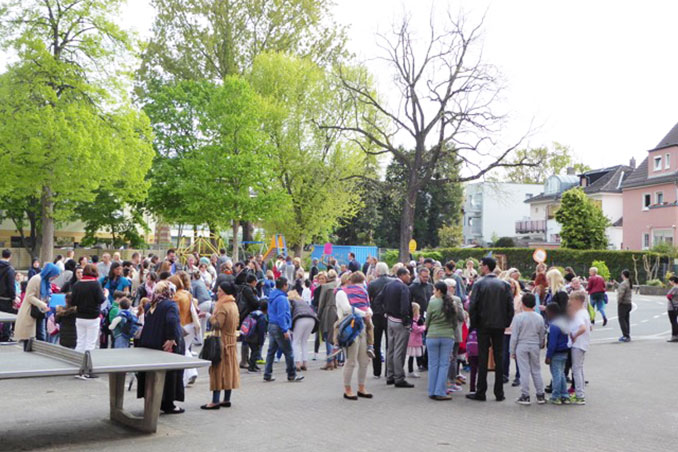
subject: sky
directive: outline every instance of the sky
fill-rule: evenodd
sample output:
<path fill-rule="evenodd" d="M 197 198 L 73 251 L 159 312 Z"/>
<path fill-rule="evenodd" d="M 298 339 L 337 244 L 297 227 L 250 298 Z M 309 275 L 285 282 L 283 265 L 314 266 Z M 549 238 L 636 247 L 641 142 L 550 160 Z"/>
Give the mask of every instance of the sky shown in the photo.
<path fill-rule="evenodd" d="M 523 145 L 536 147 L 556 141 L 571 148 L 577 160 L 595 168 L 628 163 L 632 156 L 640 162 L 678 120 L 678 57 L 678 35 L 675 31 L 675 19 L 678 15 L 678 2 L 653 0 L 636 1 L 624 0 L 571 0 L 564 2 L 549 0 L 337 0 L 334 15 L 337 22 L 349 26 L 349 49 L 375 73 L 379 91 L 389 92 L 390 79 L 373 59 L 382 52 L 376 44 L 376 32 L 387 33 L 395 22 L 405 13 L 413 15 L 416 32 L 427 32 L 429 12 L 433 4 L 436 21 L 443 20 L 447 9 L 453 12 L 464 11 L 469 23 L 475 23 L 484 15 L 482 42 L 483 61 L 499 68 L 505 88 L 498 107 L 508 114 L 508 120 L 499 132 L 501 142 L 508 143 L 531 130 Z M 129 0 L 122 13 L 121 24 L 148 38 L 154 15 L 148 0 Z"/>

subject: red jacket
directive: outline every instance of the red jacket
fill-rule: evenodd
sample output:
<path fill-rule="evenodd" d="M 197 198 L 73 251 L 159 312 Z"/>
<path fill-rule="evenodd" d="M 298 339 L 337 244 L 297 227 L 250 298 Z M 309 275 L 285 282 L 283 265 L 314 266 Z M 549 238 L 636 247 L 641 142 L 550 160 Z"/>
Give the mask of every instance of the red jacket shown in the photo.
<path fill-rule="evenodd" d="M 587 288 L 587 292 L 590 294 L 600 293 L 606 291 L 606 286 L 605 281 L 602 277 L 598 275 L 593 275 L 595 276 L 590 277 L 588 281 Z"/>

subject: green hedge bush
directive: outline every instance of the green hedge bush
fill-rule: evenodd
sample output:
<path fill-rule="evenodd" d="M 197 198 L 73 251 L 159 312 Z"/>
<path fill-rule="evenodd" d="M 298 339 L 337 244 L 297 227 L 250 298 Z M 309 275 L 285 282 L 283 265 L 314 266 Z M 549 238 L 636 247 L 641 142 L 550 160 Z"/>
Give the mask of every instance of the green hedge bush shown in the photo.
<path fill-rule="evenodd" d="M 622 270 L 628 269 L 631 273 L 636 283 L 645 283 L 648 279 L 643 267 L 642 256 L 647 255 L 654 260 L 659 255 L 661 259 L 661 263 L 658 277 L 662 279 L 665 272 L 672 270 L 672 261 L 668 256 L 648 251 L 589 250 L 553 249 L 547 250 L 547 259 L 546 263 L 549 267 L 553 266 L 564 267 L 571 266 L 577 274 L 588 276 L 588 270 L 594 261 L 604 261 L 608 268 L 612 279 L 619 280 Z M 495 255 L 505 255 L 507 262 L 507 268 L 516 267 L 527 279 L 534 272 L 536 264 L 532 257 L 535 249 L 529 248 L 439 248 L 432 250 L 425 250 L 415 253 L 415 259 L 420 256 L 431 257 L 444 263 L 450 260 L 458 261 L 462 268 L 462 263 L 469 258 L 479 260 L 486 256 L 490 251 Z M 389 250 L 382 254 L 382 259 L 391 266 L 398 261 L 398 250 Z M 638 281 L 635 280 L 633 256 L 637 258 Z"/>

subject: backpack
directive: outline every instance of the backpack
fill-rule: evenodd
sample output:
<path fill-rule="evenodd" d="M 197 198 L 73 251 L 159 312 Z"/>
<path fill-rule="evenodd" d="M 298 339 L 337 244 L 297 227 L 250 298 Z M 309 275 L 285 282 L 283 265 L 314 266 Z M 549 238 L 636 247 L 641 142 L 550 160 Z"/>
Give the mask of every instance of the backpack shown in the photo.
<path fill-rule="evenodd" d="M 337 334 L 337 341 L 340 347 L 350 347 L 356 339 L 364 329 L 364 323 L 363 318 L 356 315 L 355 312 L 355 308 L 352 307 L 352 314 L 344 317 L 339 324 Z"/>
<path fill-rule="evenodd" d="M 242 323 L 240 328 L 241 334 L 244 339 L 248 339 L 252 337 L 255 333 L 257 328 L 257 319 L 253 317 L 252 312 L 246 316 Z"/>
<path fill-rule="evenodd" d="M 139 327 L 138 319 L 135 315 L 127 311 L 120 311 L 119 316 L 123 317 L 123 323 L 120 329 L 123 336 L 128 337 L 134 337 Z"/>

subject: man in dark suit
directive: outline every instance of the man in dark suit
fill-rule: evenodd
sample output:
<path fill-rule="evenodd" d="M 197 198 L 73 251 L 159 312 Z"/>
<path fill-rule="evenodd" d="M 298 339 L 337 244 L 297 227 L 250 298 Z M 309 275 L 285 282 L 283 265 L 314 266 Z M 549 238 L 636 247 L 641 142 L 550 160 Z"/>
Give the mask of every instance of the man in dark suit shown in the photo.
<path fill-rule="evenodd" d="M 509 284 L 502 280 L 498 279 L 494 272 L 497 263 L 492 257 L 486 257 L 481 260 L 480 268 L 482 277 L 474 283 L 471 295 L 469 311 L 471 323 L 471 329 L 477 329 L 479 355 L 477 392 L 465 395 L 469 400 L 486 401 L 489 349 L 492 345 L 496 371 L 495 374 L 494 393 L 498 402 L 505 399 L 503 388 L 503 376 L 500 370 L 503 369 L 503 341 L 504 331 L 511 323 L 514 314 L 513 299 Z"/>
<path fill-rule="evenodd" d="M 376 263 L 375 271 L 377 278 L 370 282 L 367 289 L 373 314 L 374 336 L 374 347 L 376 356 L 372 359 L 373 363 L 373 375 L 377 378 L 381 377 L 382 367 L 382 359 L 381 344 L 382 336 L 386 337 L 387 322 L 385 314 L 384 298 L 380 295 L 386 285 L 394 280 L 388 276 L 389 270 L 387 264 L 383 262 Z M 386 348 L 388 348 L 388 339 L 386 342 Z"/>

